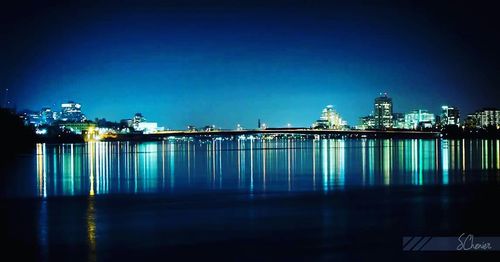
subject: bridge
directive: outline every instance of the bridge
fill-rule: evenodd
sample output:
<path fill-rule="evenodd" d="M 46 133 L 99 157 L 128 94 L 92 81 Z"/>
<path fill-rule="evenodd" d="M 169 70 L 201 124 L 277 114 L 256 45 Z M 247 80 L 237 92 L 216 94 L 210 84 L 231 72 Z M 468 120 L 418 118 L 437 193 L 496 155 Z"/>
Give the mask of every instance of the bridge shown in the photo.
<path fill-rule="evenodd" d="M 440 132 L 430 131 L 404 130 L 332 130 L 288 128 L 270 128 L 261 130 L 256 129 L 252 130 L 225 130 L 203 131 L 177 131 L 173 130 L 169 131 L 161 131 L 149 134 L 121 134 L 109 140 L 162 140 L 171 137 L 192 137 L 199 138 L 222 137 L 258 136 L 276 136 L 280 137 L 293 136 L 309 137 L 334 138 L 427 138 L 427 139 L 440 137 Z"/>

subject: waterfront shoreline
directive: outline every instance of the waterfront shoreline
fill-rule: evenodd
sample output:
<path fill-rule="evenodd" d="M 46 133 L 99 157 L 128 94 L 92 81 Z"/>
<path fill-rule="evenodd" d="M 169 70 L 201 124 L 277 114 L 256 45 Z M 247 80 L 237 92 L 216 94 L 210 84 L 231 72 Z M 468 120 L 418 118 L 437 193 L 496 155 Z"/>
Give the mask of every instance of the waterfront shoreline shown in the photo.
<path fill-rule="evenodd" d="M 496 134 L 480 132 L 476 133 L 453 134 L 443 133 L 435 131 L 419 131 L 397 130 L 386 131 L 376 130 L 323 130 L 301 129 L 295 129 L 291 130 L 253 130 L 235 131 L 231 130 L 211 131 L 168 131 L 146 134 L 117 134 L 112 137 L 103 137 L 97 141 L 162 141 L 172 139 L 227 139 L 231 140 L 238 139 L 262 139 L 285 138 L 310 139 L 500 139 L 500 134 Z M 86 139 L 84 135 L 68 137 L 48 137 L 38 136 L 36 142 L 45 143 L 80 143 L 95 140 L 91 139 Z"/>

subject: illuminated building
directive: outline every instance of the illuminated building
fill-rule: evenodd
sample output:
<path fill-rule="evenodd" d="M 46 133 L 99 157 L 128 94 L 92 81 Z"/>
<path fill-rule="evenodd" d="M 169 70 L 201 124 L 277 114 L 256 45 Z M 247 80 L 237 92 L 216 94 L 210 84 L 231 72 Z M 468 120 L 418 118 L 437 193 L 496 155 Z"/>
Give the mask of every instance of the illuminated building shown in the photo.
<path fill-rule="evenodd" d="M 378 129 L 383 129 L 392 128 L 393 124 L 393 105 L 392 98 L 388 97 L 387 94 L 383 94 L 385 95 L 375 98 L 374 105 L 374 114 L 375 128 Z"/>
<path fill-rule="evenodd" d="M 137 128 L 134 130 L 142 132 L 146 134 L 151 133 L 158 131 L 158 124 L 155 122 L 140 122 L 139 124 L 138 122 Z"/>
<path fill-rule="evenodd" d="M 40 112 L 40 124 L 45 125 L 51 125 L 54 121 L 54 113 L 51 108 L 42 108 L 42 110 Z"/>
<path fill-rule="evenodd" d="M 405 115 L 402 113 L 393 113 L 393 127 L 399 129 L 404 129 L 406 128 L 405 123 Z"/>
<path fill-rule="evenodd" d="M 39 126 L 41 124 L 40 113 L 38 112 L 27 110 L 21 113 L 21 117 L 23 120 L 25 125 Z"/>
<path fill-rule="evenodd" d="M 332 105 L 327 105 L 323 110 L 321 116 L 319 120 L 315 121 L 312 126 L 313 128 L 322 129 L 329 129 L 340 130 L 345 128 L 346 124 L 346 123 L 334 109 Z"/>
<path fill-rule="evenodd" d="M 475 114 L 468 114 L 464 122 L 464 126 L 467 128 L 476 128 L 478 126 Z"/>
<path fill-rule="evenodd" d="M 87 132 L 88 130 L 92 129 L 92 130 L 96 128 L 96 124 L 91 122 L 61 122 L 58 126 L 62 129 L 66 129 L 76 134 L 83 134 Z"/>
<path fill-rule="evenodd" d="M 69 102 L 61 104 L 61 112 L 58 120 L 65 122 L 84 122 L 86 119 L 84 114 L 82 114 L 81 109 L 81 105 L 72 101 L 69 101 Z"/>
<path fill-rule="evenodd" d="M 459 125 L 460 123 L 460 118 L 459 109 L 453 106 L 448 106 L 444 105 L 446 106 L 442 106 L 442 110 L 440 122 L 442 126 L 453 125 Z"/>
<path fill-rule="evenodd" d="M 484 108 L 484 109 L 477 111 L 473 114 L 469 115 L 469 116 L 467 120 L 467 125 L 471 127 L 481 127 L 496 126 L 494 127 L 500 128 L 500 110 L 495 108 Z"/>
<path fill-rule="evenodd" d="M 358 129 L 363 129 L 361 130 L 369 129 L 373 129 L 375 126 L 375 120 L 373 116 L 371 115 L 368 116 L 360 117 L 360 124 L 358 127 Z"/>
<path fill-rule="evenodd" d="M 418 110 L 414 110 L 409 113 L 405 114 L 405 126 L 407 129 L 428 128 L 432 128 L 435 123 L 435 116 L 433 113 L 429 113 L 427 110 L 419 109 Z"/>

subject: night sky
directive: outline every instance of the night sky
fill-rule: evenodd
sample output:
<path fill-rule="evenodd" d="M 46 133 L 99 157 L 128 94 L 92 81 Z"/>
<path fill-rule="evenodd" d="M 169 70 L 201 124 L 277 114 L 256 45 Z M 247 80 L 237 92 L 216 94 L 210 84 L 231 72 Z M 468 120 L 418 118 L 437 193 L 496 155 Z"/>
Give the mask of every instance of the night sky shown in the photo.
<path fill-rule="evenodd" d="M 244 127 L 255 128 L 259 118 L 270 126 L 281 127 L 291 122 L 292 126 L 308 126 L 318 118 L 323 107 L 331 103 L 350 125 L 357 125 L 358 117 L 372 113 L 374 98 L 381 92 L 386 92 L 394 99 L 394 112 L 406 112 L 415 108 L 425 108 L 438 114 L 441 104 L 457 105 L 464 115 L 482 107 L 500 107 L 500 16 L 490 1 L 419 1 L 391 3 L 387 1 L 367 1 L 343 3 L 331 1 L 191 1 L 91 1 L 67 3 L 60 1 L 21 2 L 13 6 L 1 6 L 0 81 L 2 104 L 6 101 L 4 88 L 9 88 L 8 100 L 19 109 L 39 109 L 44 106 L 59 107 L 60 103 L 69 100 L 80 102 L 86 115 L 91 119 L 98 117 L 116 121 L 140 112 L 148 119 L 168 128 L 185 128 L 189 123 L 200 127 L 211 123 L 224 128 L 234 128 L 238 122 Z"/>

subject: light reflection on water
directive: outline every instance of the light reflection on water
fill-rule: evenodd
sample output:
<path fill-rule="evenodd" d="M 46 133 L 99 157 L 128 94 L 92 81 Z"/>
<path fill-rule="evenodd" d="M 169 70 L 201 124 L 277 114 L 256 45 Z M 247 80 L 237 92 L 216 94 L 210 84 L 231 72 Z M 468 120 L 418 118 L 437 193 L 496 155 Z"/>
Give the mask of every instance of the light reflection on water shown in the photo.
<path fill-rule="evenodd" d="M 485 171 L 493 170 L 496 175 L 500 167 L 500 140 L 421 140 L 373 139 L 353 140 L 332 139 L 310 140 L 276 139 L 272 140 L 200 141 L 170 141 L 137 143 L 127 142 L 91 142 L 84 144 L 69 144 L 59 145 L 37 144 L 36 149 L 36 195 L 42 197 L 53 195 L 99 195 L 113 193 L 157 193 L 195 190 L 245 190 L 251 193 L 255 191 L 328 191 L 341 189 L 346 186 L 409 185 L 465 183 L 477 179 L 484 179 Z"/>
<path fill-rule="evenodd" d="M 36 175 L 36 185 L 34 179 L 30 189 L 41 198 L 37 223 L 37 235 L 41 258 L 50 258 L 51 242 L 64 243 L 74 239 L 72 234 L 60 234 L 49 231 L 49 227 L 59 227 L 60 221 L 48 211 L 50 200 L 45 197 L 57 195 L 87 195 L 84 212 L 69 210 L 84 218 L 81 232 L 86 244 L 85 254 L 88 261 L 96 261 L 101 242 L 106 244 L 106 228 L 110 225 L 106 218 L 106 208 L 97 206 L 96 195 L 119 194 L 195 192 L 199 190 L 238 190 L 247 192 L 250 198 L 255 192 L 312 191 L 327 192 L 344 189 L 348 186 L 369 187 L 378 186 L 442 184 L 460 184 L 488 179 L 499 181 L 500 173 L 500 140 L 430 140 L 408 139 L 337 139 L 303 140 L 282 139 L 278 140 L 203 141 L 167 141 L 142 143 L 122 142 L 91 142 L 84 144 L 69 144 L 59 145 L 37 144 L 30 176 Z M 325 239 L 332 233 L 333 217 L 331 208 L 322 210 Z M 73 222 L 63 222 L 68 226 L 73 229 Z M 52 208 L 52 212 L 57 212 L 57 208 Z"/>

